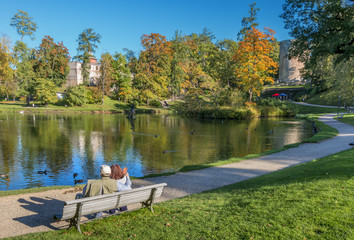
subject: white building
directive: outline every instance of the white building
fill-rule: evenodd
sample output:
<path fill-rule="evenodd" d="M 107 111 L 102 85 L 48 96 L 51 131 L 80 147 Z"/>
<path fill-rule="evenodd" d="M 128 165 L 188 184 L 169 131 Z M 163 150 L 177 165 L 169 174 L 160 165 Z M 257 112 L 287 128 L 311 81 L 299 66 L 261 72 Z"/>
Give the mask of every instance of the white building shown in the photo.
<path fill-rule="evenodd" d="M 67 87 L 72 86 L 76 86 L 82 84 L 83 84 L 82 72 L 82 68 L 81 67 L 82 63 L 78 62 L 69 62 L 70 71 L 68 77 L 67 76 L 67 81 L 65 85 Z M 100 76 L 100 66 L 101 64 L 97 62 L 97 58 L 91 57 L 89 63 L 89 84 L 92 85 L 96 85 L 98 80 Z"/>

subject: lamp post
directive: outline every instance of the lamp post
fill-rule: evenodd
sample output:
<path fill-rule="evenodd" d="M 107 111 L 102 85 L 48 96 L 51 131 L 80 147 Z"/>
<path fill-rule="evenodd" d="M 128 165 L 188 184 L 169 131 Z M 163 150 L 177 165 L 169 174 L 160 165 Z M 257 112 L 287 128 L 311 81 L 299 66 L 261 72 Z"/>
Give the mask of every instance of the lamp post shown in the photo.
<path fill-rule="evenodd" d="M 341 96 L 339 95 L 338 105 L 337 118 L 339 118 L 339 114 L 340 104 L 340 100 Z"/>

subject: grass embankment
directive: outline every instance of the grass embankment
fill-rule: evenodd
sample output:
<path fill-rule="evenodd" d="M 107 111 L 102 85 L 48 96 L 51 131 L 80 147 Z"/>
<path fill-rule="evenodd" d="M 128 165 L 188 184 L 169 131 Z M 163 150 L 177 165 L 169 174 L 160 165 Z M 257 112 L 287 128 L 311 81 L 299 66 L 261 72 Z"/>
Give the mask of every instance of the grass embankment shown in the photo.
<path fill-rule="evenodd" d="M 59 112 L 57 113 L 66 112 L 76 112 L 99 113 L 123 113 L 130 110 L 130 105 L 122 102 L 105 97 L 104 104 L 86 104 L 82 106 L 67 106 L 52 105 L 44 106 L 37 103 L 31 103 L 29 107 L 25 103 L 17 101 L 4 101 L 0 102 L 0 112 L 15 112 L 19 111 L 32 112 L 47 112 L 54 113 Z M 144 106 L 136 108 L 136 113 L 167 113 L 170 111 L 162 108 L 150 107 L 142 107 Z M 33 104 L 36 106 L 34 107 L 31 105 Z"/>
<path fill-rule="evenodd" d="M 343 118 L 339 119 L 339 121 L 349 124 L 354 125 L 354 113 L 350 113 L 352 114 L 347 114 L 343 115 Z"/>
<path fill-rule="evenodd" d="M 159 239 L 353 239 L 354 199 L 352 192 L 354 185 L 354 180 L 352 176 L 354 149 L 317 160 L 241 182 L 206 192 L 158 204 L 154 206 L 155 214 L 144 209 L 87 223 L 81 226 L 83 234 L 79 234 L 76 229 L 55 231 L 24 235 L 15 239 Z"/>

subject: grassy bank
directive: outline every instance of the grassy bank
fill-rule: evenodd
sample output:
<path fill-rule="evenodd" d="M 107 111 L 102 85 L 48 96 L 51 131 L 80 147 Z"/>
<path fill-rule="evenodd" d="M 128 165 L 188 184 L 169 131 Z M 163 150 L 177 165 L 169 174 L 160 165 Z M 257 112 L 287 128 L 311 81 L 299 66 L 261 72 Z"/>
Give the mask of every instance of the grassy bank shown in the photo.
<path fill-rule="evenodd" d="M 318 114 L 323 113 L 321 114 L 330 113 L 337 113 L 339 109 L 335 108 L 317 107 L 312 106 L 298 105 L 297 106 L 298 110 L 298 114 Z M 344 111 L 344 109 L 340 109 L 340 112 Z"/>
<path fill-rule="evenodd" d="M 103 104 L 86 104 L 82 106 L 71 106 L 48 105 L 49 106 L 38 105 L 38 103 L 32 103 L 29 107 L 24 103 L 17 101 L 4 101 L 0 102 L 0 112 L 18 112 L 20 111 L 38 113 L 36 112 L 55 113 L 69 112 L 76 113 L 74 112 L 87 113 L 128 113 L 130 109 L 130 105 L 122 102 L 105 97 L 105 100 Z M 162 108 L 141 106 L 136 108 L 136 113 L 164 113 L 166 114 L 172 111 L 167 109 Z M 32 104 L 36 105 L 34 108 Z"/>
<path fill-rule="evenodd" d="M 351 114 L 347 114 L 343 115 L 343 118 L 339 119 L 339 121 L 349 124 L 354 125 L 354 115 L 352 112 Z"/>
<path fill-rule="evenodd" d="M 15 238 L 18 239 L 129 239 L 353 239 L 354 199 L 352 192 L 354 185 L 354 180 L 352 176 L 354 149 L 317 160 L 241 182 L 206 192 L 162 203 L 155 206 L 155 214 L 150 213 L 147 209 L 142 209 L 132 212 L 95 221 L 82 225 L 83 234 L 81 235 L 74 229 L 31 234 Z"/>

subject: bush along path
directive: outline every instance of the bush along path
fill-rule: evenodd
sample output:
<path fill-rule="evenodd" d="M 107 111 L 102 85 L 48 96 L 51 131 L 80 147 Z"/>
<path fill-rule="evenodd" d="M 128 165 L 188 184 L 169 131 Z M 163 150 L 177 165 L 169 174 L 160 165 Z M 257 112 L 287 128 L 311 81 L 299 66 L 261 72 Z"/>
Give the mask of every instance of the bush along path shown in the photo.
<path fill-rule="evenodd" d="M 293 148 L 273 154 L 230 164 L 182 173 L 177 173 L 173 175 L 142 179 L 133 180 L 133 187 L 137 187 L 147 185 L 164 182 L 168 184 L 160 201 L 165 201 L 221 187 L 299 164 L 307 162 L 345 150 L 353 148 L 349 143 L 354 142 L 354 126 L 339 122 L 332 117 L 336 114 L 329 114 L 319 117 L 320 121 L 338 130 L 338 135 L 334 138 L 317 143 L 311 143 L 301 144 L 298 148 Z M 33 232 L 40 232 L 58 229 L 68 226 L 68 222 L 54 222 L 52 219 L 53 214 L 61 212 L 63 201 L 72 200 L 76 194 L 75 190 L 52 190 L 44 192 L 1 197 L 0 206 L 0 210 L 3 214 L 0 217 L 0 238 L 15 236 Z"/>

